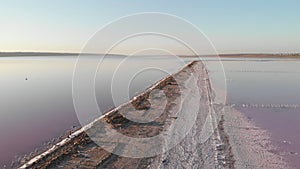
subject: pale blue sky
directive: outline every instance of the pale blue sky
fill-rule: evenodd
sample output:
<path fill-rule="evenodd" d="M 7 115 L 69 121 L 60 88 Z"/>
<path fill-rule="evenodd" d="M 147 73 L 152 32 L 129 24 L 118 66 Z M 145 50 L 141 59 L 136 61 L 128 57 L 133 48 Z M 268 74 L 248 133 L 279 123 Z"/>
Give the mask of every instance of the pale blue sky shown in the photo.
<path fill-rule="evenodd" d="M 98 30 L 103 26 L 109 22 L 125 15 L 141 12 L 163 12 L 179 16 L 191 22 L 204 32 L 211 40 L 219 53 L 280 52 L 300 52 L 300 1 L 294 0 L 274 0 L 270 1 L 258 0 L 244 1 L 240 0 L 174 1 L 169 0 L 135 1 L 125 1 L 108 0 L 104 1 L 96 0 L 53 0 L 49 1 L 31 0 L 22 1 L 20 0 L 0 0 L 0 51 L 42 51 L 65 52 L 79 52 L 88 39 Z"/>

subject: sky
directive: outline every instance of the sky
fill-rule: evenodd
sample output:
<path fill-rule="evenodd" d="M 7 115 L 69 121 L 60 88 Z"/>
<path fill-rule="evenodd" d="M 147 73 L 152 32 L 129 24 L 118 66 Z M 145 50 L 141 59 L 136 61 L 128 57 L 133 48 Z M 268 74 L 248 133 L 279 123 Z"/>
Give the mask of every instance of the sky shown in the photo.
<path fill-rule="evenodd" d="M 16 52 L 24 52 L 28 51 L 39 52 L 80 52 L 91 36 L 105 25 L 110 22 L 124 16 L 142 12 L 160 12 L 175 15 L 185 19 L 199 28 L 211 41 L 219 53 L 294 53 L 300 52 L 300 1 L 294 0 L 253 0 L 249 1 L 235 0 L 209 0 L 205 1 L 197 0 L 193 1 L 157 0 L 146 1 L 128 0 L 121 1 L 113 0 L 53 0 L 49 1 L 31 0 L 22 1 L 20 0 L 0 0 L 0 51 L 5 52 L 11 51 Z"/>

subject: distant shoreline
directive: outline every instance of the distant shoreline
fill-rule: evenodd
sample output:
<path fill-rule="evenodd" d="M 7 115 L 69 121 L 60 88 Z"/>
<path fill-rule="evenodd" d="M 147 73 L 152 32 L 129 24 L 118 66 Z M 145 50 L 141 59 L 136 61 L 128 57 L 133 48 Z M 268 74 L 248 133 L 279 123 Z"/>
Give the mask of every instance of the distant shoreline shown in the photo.
<path fill-rule="evenodd" d="M 24 56 L 68 56 L 79 55 L 76 53 L 60 53 L 44 52 L 0 52 L 0 57 L 9 57 Z"/>
<path fill-rule="evenodd" d="M 87 55 L 95 56 L 98 55 L 103 55 L 105 54 L 89 53 L 64 53 L 48 52 L 0 52 L 0 57 L 11 57 L 28 56 L 70 56 Z M 107 55 L 120 56 L 125 57 L 125 55 L 117 54 L 109 54 Z"/>
<path fill-rule="evenodd" d="M 293 53 L 289 54 L 287 53 L 278 54 L 266 53 L 242 53 L 240 54 L 229 54 L 209 55 L 205 55 L 199 56 L 202 57 L 211 57 L 230 58 L 300 58 L 300 53 Z M 101 55 L 105 55 L 100 53 L 99 54 L 95 53 L 67 53 L 47 52 L 0 52 L 0 57 L 10 57 L 29 56 L 69 56 L 88 55 L 92 56 Z M 189 58 L 195 57 L 200 57 L 193 55 L 179 55 L 180 57 Z M 119 56 L 126 57 L 126 55 L 118 54 L 109 54 L 107 55 L 114 56 Z"/>
<path fill-rule="evenodd" d="M 246 54 L 227 54 L 211 55 L 204 55 L 200 57 L 212 57 L 229 58 L 300 58 L 300 53 L 290 54 L 277 54 L 263 53 L 259 54 L 261 53 L 254 54 L 256 53 L 251 54 L 250 52 L 249 54 L 245 53 Z M 182 56 L 185 57 L 196 57 L 194 56 Z"/>

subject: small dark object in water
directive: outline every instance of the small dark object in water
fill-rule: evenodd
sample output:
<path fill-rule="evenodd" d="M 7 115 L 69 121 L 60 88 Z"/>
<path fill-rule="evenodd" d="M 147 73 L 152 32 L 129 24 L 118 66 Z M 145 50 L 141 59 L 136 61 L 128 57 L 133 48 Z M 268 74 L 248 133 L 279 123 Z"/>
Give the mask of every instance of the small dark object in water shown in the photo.
<path fill-rule="evenodd" d="M 25 78 L 26 82 L 28 79 L 29 78 Z"/>
<path fill-rule="evenodd" d="M 296 152 L 290 152 L 291 155 L 298 155 L 298 153 Z"/>

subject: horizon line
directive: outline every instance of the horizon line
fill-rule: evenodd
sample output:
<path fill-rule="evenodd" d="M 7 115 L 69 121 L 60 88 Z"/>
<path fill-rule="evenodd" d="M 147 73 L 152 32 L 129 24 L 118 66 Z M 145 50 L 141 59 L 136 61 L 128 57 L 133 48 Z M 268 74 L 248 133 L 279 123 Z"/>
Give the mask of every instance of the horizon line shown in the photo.
<path fill-rule="evenodd" d="M 86 53 L 68 52 L 63 52 L 45 51 L 41 52 L 41 51 L 36 52 L 30 51 L 18 51 L 14 52 L 8 51 L 10 52 L 4 51 L 0 51 L 0 56 L 4 54 L 8 54 L 8 55 L 12 56 L 15 54 L 19 55 L 23 54 L 28 55 L 36 55 L 38 54 L 46 56 L 50 55 L 70 55 L 68 56 L 75 55 L 113 55 L 124 56 L 128 56 L 127 54 L 113 53 L 109 54 L 99 53 Z M 179 54 L 175 56 L 179 56 L 188 57 L 199 56 L 216 56 L 220 55 L 224 56 L 233 55 L 299 55 L 300 57 L 300 52 L 238 52 L 236 53 L 229 53 L 211 54 L 192 55 L 188 54 Z M 171 56 L 169 55 L 163 55 L 143 54 L 139 56 Z"/>

